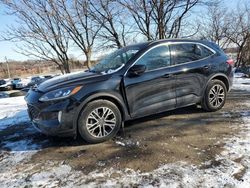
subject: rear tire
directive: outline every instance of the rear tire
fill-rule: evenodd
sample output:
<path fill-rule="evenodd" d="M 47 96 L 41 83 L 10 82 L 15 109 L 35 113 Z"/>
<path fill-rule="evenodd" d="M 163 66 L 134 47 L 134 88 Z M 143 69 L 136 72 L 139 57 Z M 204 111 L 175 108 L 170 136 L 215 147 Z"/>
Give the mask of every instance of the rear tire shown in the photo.
<path fill-rule="evenodd" d="M 113 103 L 109 101 L 105 100 L 97 100 L 95 101 L 89 102 L 83 109 L 78 119 L 78 129 L 79 133 L 81 136 L 86 142 L 94 144 L 95 143 L 99 143 L 108 140 L 112 138 L 116 135 L 120 128 L 122 121 L 121 114 L 117 106 Z"/>
<path fill-rule="evenodd" d="M 202 109 L 209 112 L 216 111 L 220 109 L 224 106 L 226 99 L 227 93 L 227 89 L 225 85 L 222 81 L 218 80 L 214 79 L 216 80 L 211 80 L 208 84 L 203 97 L 201 104 Z"/>

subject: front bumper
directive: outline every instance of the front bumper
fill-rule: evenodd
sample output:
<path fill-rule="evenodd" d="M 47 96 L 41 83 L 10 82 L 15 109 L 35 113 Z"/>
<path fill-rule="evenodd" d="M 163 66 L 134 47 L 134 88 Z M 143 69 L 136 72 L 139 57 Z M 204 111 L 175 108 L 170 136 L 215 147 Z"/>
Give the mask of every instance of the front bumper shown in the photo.
<path fill-rule="evenodd" d="M 18 84 L 15 86 L 15 88 L 20 89 L 24 88 L 25 86 L 26 85 Z"/>
<path fill-rule="evenodd" d="M 42 95 L 42 93 L 30 90 L 25 98 L 28 108 L 28 113 L 33 125 L 36 129 L 44 134 L 54 136 L 73 136 L 73 138 L 76 134 L 76 129 L 74 125 L 74 118 L 75 116 L 74 111 L 74 107 L 73 109 L 74 104 L 70 99 L 66 99 L 58 101 L 44 102 L 40 102 L 39 99 Z"/>
<path fill-rule="evenodd" d="M 34 121 L 33 119 L 32 123 L 35 128 L 40 132 L 46 135 L 51 136 L 69 137 L 74 137 L 76 134 L 74 129 L 62 129 L 60 124 L 58 124 L 58 122 L 52 120 L 44 121 Z"/>

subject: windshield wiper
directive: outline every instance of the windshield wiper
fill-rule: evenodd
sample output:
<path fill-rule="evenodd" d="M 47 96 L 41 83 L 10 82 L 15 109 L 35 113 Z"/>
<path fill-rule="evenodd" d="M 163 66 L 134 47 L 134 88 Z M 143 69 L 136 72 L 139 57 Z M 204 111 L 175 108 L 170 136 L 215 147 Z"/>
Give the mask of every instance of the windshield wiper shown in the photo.
<path fill-rule="evenodd" d="M 111 74 L 118 71 L 119 70 L 124 67 L 125 64 L 123 64 L 117 68 L 111 68 L 101 72 L 102 73 L 107 74 Z"/>

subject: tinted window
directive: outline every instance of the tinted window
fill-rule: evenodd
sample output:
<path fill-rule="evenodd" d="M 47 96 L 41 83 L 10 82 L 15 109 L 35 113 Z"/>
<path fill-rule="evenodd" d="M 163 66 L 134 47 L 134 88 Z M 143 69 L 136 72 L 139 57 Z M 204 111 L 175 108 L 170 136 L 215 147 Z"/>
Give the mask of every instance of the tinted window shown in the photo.
<path fill-rule="evenodd" d="M 138 60 L 136 64 L 141 64 L 146 65 L 148 71 L 164 67 L 170 66 L 170 54 L 169 47 L 167 46 L 160 46 L 151 50 L 144 55 Z"/>
<path fill-rule="evenodd" d="M 202 58 L 209 57 L 207 56 L 213 55 L 213 52 L 207 48 L 203 46 L 199 45 L 202 50 Z"/>
<path fill-rule="evenodd" d="M 209 56 L 213 54 L 209 49 L 201 45 L 195 44 L 175 44 L 171 45 L 171 53 L 175 64 L 180 64 L 193 61 L 198 61 L 196 60 L 202 59 Z"/>

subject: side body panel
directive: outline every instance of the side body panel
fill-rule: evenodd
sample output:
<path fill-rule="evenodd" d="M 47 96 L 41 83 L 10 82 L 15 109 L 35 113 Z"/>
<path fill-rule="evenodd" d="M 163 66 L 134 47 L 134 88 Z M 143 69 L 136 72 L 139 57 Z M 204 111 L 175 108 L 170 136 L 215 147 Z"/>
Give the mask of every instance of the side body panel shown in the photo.
<path fill-rule="evenodd" d="M 172 68 L 165 68 L 163 69 L 157 70 L 144 73 L 140 76 L 131 78 L 127 76 L 124 79 L 124 85 L 130 113 L 132 118 L 136 117 L 140 117 L 161 112 L 164 111 L 175 108 L 176 104 L 175 93 L 175 87 L 174 89 L 175 82 L 175 78 L 171 76 Z"/>

